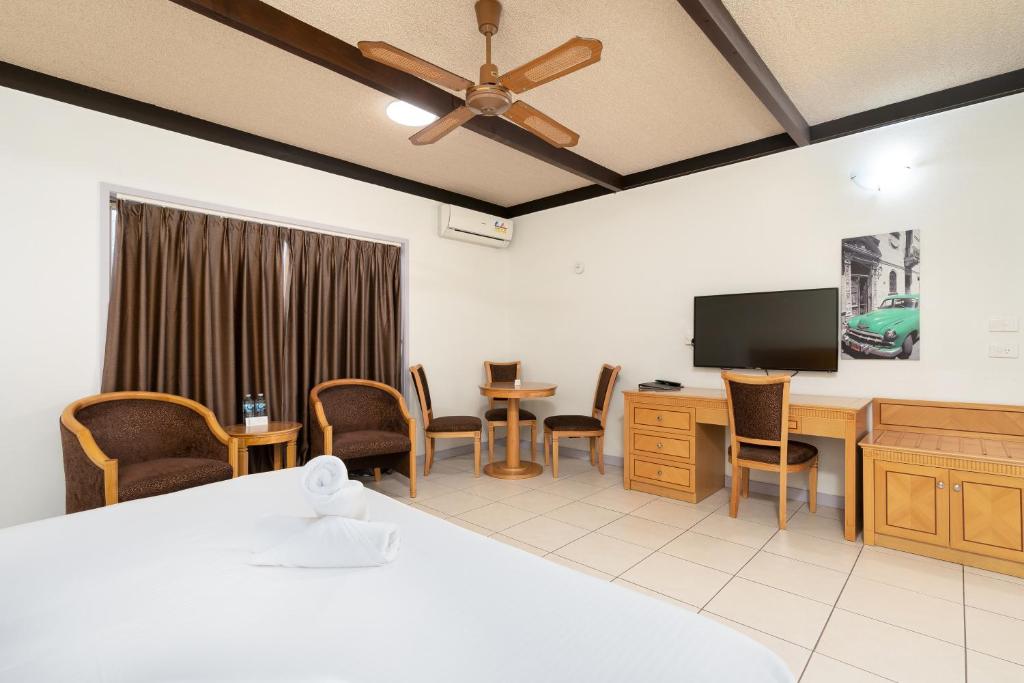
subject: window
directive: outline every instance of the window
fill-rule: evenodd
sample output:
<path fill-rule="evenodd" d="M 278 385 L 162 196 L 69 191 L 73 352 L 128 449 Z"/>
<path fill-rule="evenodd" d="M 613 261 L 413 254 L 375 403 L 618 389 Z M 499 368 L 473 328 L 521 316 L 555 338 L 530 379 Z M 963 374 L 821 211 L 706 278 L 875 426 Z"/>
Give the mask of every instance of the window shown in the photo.
<path fill-rule="evenodd" d="M 889 272 L 889 294 L 891 295 L 897 293 L 897 274 L 894 269 Z"/>

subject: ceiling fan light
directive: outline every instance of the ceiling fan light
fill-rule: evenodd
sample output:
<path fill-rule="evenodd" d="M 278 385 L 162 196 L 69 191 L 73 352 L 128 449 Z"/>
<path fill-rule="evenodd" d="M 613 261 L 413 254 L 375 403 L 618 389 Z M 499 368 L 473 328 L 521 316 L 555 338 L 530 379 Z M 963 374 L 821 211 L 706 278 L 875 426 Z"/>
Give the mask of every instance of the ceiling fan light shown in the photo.
<path fill-rule="evenodd" d="M 389 119 L 401 125 L 413 127 L 421 127 L 432 123 L 438 119 L 436 115 L 419 108 L 404 101 L 396 100 L 387 105 L 386 109 L 386 113 Z"/>

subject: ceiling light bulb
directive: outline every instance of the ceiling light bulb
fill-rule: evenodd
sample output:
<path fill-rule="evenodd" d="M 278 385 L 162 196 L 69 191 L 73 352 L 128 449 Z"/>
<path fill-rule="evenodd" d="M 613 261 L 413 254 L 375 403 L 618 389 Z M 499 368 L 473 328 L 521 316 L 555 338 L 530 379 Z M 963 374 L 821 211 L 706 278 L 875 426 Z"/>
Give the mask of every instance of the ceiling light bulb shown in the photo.
<path fill-rule="evenodd" d="M 397 100 L 390 103 L 386 108 L 386 114 L 393 121 L 401 125 L 413 127 L 421 127 L 432 123 L 438 119 L 438 117 L 426 111 L 401 100 Z"/>
<path fill-rule="evenodd" d="M 889 157 L 881 159 L 851 175 L 850 178 L 857 186 L 869 191 L 878 191 L 899 189 L 906 183 L 911 165 L 897 155 L 890 155 Z"/>

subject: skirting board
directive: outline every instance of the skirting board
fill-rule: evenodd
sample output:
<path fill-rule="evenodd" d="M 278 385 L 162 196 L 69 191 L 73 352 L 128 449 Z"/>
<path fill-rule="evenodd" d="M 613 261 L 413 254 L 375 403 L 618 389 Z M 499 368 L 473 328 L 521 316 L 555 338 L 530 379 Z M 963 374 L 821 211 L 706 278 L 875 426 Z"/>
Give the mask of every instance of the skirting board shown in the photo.
<path fill-rule="evenodd" d="M 750 491 L 778 498 L 779 484 L 750 480 Z M 841 496 L 818 492 L 817 499 L 819 504 L 824 507 L 843 509 L 845 498 Z M 808 501 L 808 490 L 792 487 L 788 487 L 788 499 L 803 502 Z M 725 486 L 728 490 L 731 485 L 731 477 L 727 475 L 725 479 Z"/>
<path fill-rule="evenodd" d="M 474 446 L 470 443 L 456 446 L 443 450 L 435 450 L 435 462 L 449 458 L 472 453 Z M 564 446 L 559 444 L 559 458 L 589 459 L 589 451 Z M 606 465 L 623 467 L 623 457 L 606 454 L 604 459 Z M 520 451 L 521 457 L 529 458 L 530 444 L 528 440 L 520 440 Z M 539 460 L 543 461 L 543 442 L 537 442 L 537 456 Z M 481 441 L 481 457 L 486 459 L 487 441 Z M 417 462 L 423 462 L 423 453 L 417 456 Z M 504 446 L 503 438 L 496 445 Z"/>

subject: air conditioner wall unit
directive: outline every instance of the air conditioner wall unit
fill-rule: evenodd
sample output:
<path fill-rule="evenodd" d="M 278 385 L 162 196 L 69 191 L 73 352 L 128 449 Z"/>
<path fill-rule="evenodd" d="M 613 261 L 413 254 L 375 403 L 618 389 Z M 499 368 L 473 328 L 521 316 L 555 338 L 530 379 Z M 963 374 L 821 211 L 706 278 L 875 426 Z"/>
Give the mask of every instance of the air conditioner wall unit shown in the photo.
<path fill-rule="evenodd" d="M 513 236 L 513 221 L 452 205 L 444 204 L 440 206 L 439 234 L 442 238 L 458 240 L 496 248 L 508 248 Z"/>

